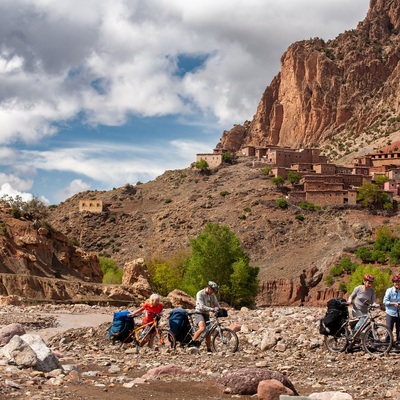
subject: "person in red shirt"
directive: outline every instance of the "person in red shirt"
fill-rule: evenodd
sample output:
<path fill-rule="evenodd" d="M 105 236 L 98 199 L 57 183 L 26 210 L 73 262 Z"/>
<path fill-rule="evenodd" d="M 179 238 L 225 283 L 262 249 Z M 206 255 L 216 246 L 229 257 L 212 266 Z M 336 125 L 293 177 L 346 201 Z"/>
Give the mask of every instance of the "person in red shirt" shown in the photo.
<path fill-rule="evenodd" d="M 142 325 L 149 323 L 153 321 L 156 315 L 160 314 L 163 311 L 164 307 L 163 303 L 161 302 L 161 298 L 159 294 L 153 293 L 145 303 L 137 310 L 132 313 L 131 316 L 135 316 L 138 315 L 144 311 L 145 312 L 144 317 L 142 321 Z M 145 328 L 140 336 L 144 336 L 147 332 Z M 147 328 L 151 329 L 149 326 Z"/>

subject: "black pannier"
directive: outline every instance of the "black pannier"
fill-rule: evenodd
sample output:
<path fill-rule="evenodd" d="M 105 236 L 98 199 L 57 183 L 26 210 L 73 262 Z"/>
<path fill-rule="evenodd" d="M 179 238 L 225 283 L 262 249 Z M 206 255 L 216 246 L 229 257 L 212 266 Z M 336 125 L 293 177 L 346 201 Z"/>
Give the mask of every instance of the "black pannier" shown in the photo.
<path fill-rule="evenodd" d="M 348 307 L 347 303 L 345 299 L 335 298 L 328 301 L 327 304 L 328 309 L 324 317 L 320 320 L 320 324 L 319 329 L 320 334 L 327 335 L 338 336 L 344 333 L 345 329 L 343 326 L 344 321 L 348 318 Z"/>
<path fill-rule="evenodd" d="M 222 308 L 220 308 L 216 314 L 217 317 L 227 317 L 228 315 L 228 313 L 226 309 Z"/>

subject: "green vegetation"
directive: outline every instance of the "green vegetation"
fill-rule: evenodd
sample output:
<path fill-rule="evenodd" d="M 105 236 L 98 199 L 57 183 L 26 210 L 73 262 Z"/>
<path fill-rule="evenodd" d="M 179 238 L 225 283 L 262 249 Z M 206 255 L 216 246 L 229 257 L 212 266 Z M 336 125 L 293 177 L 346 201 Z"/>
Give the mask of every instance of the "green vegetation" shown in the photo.
<path fill-rule="evenodd" d="M 276 200 L 276 204 L 281 208 L 283 209 L 287 208 L 288 204 L 287 205 L 287 200 L 284 198 L 280 198 Z"/>
<path fill-rule="evenodd" d="M 285 182 L 283 177 L 279 176 L 272 178 L 272 183 L 279 189 L 283 187 L 284 186 L 284 182 Z"/>
<path fill-rule="evenodd" d="M 234 159 L 233 155 L 230 151 L 226 151 L 222 154 L 222 158 L 223 162 L 231 164 L 233 163 L 233 159 Z"/>
<path fill-rule="evenodd" d="M 200 234 L 190 241 L 191 253 L 183 252 L 178 253 L 169 259 L 155 258 L 148 261 L 147 265 L 153 290 L 165 296 L 175 289 L 181 289 L 194 297 L 198 291 L 206 286 L 209 280 L 216 281 L 220 286 L 219 299 L 228 303 L 232 306 L 236 307 L 253 305 L 258 291 L 258 276 L 259 268 L 250 266 L 248 257 L 244 252 L 237 237 L 227 226 L 223 225 L 208 223 Z"/>
<path fill-rule="evenodd" d="M 202 159 L 201 160 L 195 163 L 195 167 L 200 170 L 201 173 L 205 173 L 209 171 L 209 165 L 206 160 Z"/>
<path fill-rule="evenodd" d="M 223 198 L 224 197 L 230 194 L 230 192 L 226 191 L 221 191 L 220 194 Z"/>
<path fill-rule="evenodd" d="M 172 199 L 171 198 L 167 198 L 164 200 L 165 204 L 168 204 L 172 202 Z"/>
<path fill-rule="evenodd" d="M 103 274 L 103 278 L 102 282 L 105 284 L 121 284 L 122 282 L 123 270 L 118 268 L 117 264 L 116 263 L 113 259 L 104 257 L 99 257 L 99 260 L 100 264 Z"/>
<path fill-rule="evenodd" d="M 178 288 L 183 289 L 184 286 L 183 281 L 187 267 L 189 262 L 190 256 L 187 252 L 178 252 L 169 259 L 159 258 L 150 259 L 147 263 L 147 267 L 149 272 L 150 280 L 153 290 L 163 296 L 167 296 L 172 291 Z"/>
<path fill-rule="evenodd" d="M 311 211 L 319 210 L 322 208 L 319 206 L 317 206 L 312 203 L 308 202 L 300 202 L 298 205 L 301 209 Z"/>
<path fill-rule="evenodd" d="M 389 181 L 389 178 L 385 175 L 377 175 L 375 178 L 375 183 L 379 185 L 383 185 L 385 182 Z"/>
<path fill-rule="evenodd" d="M 365 183 L 358 189 L 357 200 L 365 207 L 372 209 L 391 209 L 392 205 L 389 197 L 386 193 L 382 192 L 378 186 L 372 183 Z"/>
<path fill-rule="evenodd" d="M 187 292 L 194 296 L 198 290 L 206 286 L 208 280 L 216 281 L 220 286 L 220 299 L 236 307 L 253 304 L 258 290 L 258 276 L 259 268 L 249 266 L 249 257 L 245 254 L 237 237 L 227 226 L 208 223 L 203 231 L 194 239 L 190 241 L 192 253 L 184 279 Z"/>
<path fill-rule="evenodd" d="M 261 169 L 261 173 L 264 175 L 269 175 L 270 171 L 271 171 L 271 167 L 267 166 Z"/>
<path fill-rule="evenodd" d="M 298 184 L 301 178 L 301 176 L 297 173 L 293 171 L 289 171 L 287 175 L 287 179 L 292 185 L 293 187 L 296 184 Z"/>

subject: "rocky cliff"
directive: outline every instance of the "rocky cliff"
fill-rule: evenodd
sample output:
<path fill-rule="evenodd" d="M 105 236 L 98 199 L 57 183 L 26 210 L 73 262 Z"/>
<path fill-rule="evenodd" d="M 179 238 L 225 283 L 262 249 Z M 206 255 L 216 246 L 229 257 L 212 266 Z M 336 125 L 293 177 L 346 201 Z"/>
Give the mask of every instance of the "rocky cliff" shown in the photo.
<path fill-rule="evenodd" d="M 347 153 L 357 151 L 368 143 L 382 136 L 389 136 L 400 129 L 400 3 L 396 0 L 371 0 L 369 10 L 365 20 L 359 23 L 356 29 L 342 33 L 336 39 L 325 42 L 319 38 L 293 43 L 281 57 L 281 70 L 264 92 L 253 119 L 224 132 L 221 141 L 223 147 L 236 153 L 241 146 L 287 145 L 293 147 L 325 147 L 326 154 L 334 158 Z"/>

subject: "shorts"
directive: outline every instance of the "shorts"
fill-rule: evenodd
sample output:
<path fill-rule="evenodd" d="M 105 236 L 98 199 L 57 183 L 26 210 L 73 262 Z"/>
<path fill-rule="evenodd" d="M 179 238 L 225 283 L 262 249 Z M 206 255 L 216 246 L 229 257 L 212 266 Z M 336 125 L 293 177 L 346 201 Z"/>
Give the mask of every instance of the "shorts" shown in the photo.
<path fill-rule="evenodd" d="M 208 321 L 210 321 L 209 314 L 210 313 L 205 314 L 199 313 L 195 313 L 194 316 L 196 324 L 197 325 L 199 325 L 200 322 L 203 321 L 207 324 Z"/>

